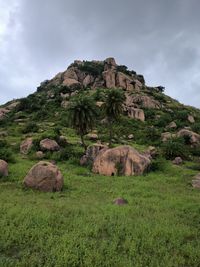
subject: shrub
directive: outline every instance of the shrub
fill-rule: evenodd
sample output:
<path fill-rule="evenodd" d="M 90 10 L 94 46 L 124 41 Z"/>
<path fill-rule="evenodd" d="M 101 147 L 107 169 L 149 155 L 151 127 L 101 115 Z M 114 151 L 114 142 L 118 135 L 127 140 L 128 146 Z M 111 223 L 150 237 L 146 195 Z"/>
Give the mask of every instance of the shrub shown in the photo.
<path fill-rule="evenodd" d="M 183 121 L 186 121 L 188 116 L 188 111 L 186 110 L 180 110 L 182 111 L 178 111 L 175 115 L 176 119 Z"/>
<path fill-rule="evenodd" d="M 164 158 L 160 157 L 156 159 L 153 159 L 150 166 L 150 171 L 164 171 L 166 166 L 166 160 Z"/>
<path fill-rule="evenodd" d="M 171 139 L 162 144 L 161 148 L 164 156 L 167 159 L 174 159 L 174 158 L 179 156 L 185 159 L 188 158 L 188 150 L 185 145 L 184 140 L 181 138 L 173 138 L 175 139 Z"/>
<path fill-rule="evenodd" d="M 30 133 L 30 132 L 35 133 L 33 132 L 38 132 L 39 128 L 37 124 L 33 122 L 29 122 L 24 128 L 22 131 L 23 134 Z"/>
<path fill-rule="evenodd" d="M 83 65 L 78 65 L 78 68 L 82 71 L 88 74 L 90 74 L 94 76 L 98 76 L 101 75 L 104 70 L 104 65 L 100 63 L 91 62 L 87 61 L 84 61 Z"/>
<path fill-rule="evenodd" d="M 15 162 L 15 157 L 14 159 L 13 153 L 7 142 L 4 140 L 0 140 L 0 159 L 4 160 L 8 162 Z"/>

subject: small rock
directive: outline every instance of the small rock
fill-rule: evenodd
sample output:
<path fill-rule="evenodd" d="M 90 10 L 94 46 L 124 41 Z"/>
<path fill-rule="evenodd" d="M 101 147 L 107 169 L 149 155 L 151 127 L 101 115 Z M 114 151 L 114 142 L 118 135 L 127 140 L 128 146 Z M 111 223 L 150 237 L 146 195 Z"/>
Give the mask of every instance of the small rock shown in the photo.
<path fill-rule="evenodd" d="M 33 145 L 33 141 L 32 138 L 28 138 L 26 139 L 21 143 L 20 148 L 20 152 L 21 154 L 25 154 L 25 155 L 29 153 Z"/>
<path fill-rule="evenodd" d="M 130 140 L 134 138 L 134 136 L 135 135 L 131 134 L 129 135 L 128 136 L 129 141 Z"/>
<path fill-rule="evenodd" d="M 178 165 L 182 164 L 183 162 L 182 158 L 180 157 L 176 157 L 172 162 L 173 164 Z"/>
<path fill-rule="evenodd" d="M 88 135 L 87 133 L 87 137 L 89 140 L 96 141 L 98 139 L 98 135 L 95 133 L 89 133 Z"/>
<path fill-rule="evenodd" d="M 124 205 L 128 204 L 128 201 L 123 198 L 118 198 L 114 200 L 113 203 L 113 204 L 118 205 Z"/>

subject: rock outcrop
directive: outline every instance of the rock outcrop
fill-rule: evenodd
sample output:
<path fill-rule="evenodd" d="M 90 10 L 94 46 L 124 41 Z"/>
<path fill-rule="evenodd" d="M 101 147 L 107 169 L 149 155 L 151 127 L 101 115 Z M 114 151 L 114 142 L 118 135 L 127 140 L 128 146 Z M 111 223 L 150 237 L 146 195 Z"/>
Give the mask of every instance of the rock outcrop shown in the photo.
<path fill-rule="evenodd" d="M 42 151 L 57 151 L 61 148 L 60 147 L 56 141 L 48 138 L 41 140 L 40 143 L 40 147 Z"/>
<path fill-rule="evenodd" d="M 5 161 L 0 159 L 0 177 L 3 176 L 4 177 L 8 176 L 8 163 Z"/>
<path fill-rule="evenodd" d="M 57 166 L 51 163 L 42 161 L 33 166 L 27 175 L 24 180 L 24 184 L 26 187 L 42 191 L 47 192 L 61 191 L 64 182 L 63 177 L 60 171 L 57 167 Z"/>
<path fill-rule="evenodd" d="M 121 146 L 114 148 L 100 151 L 96 158 L 95 158 L 92 169 L 94 173 L 99 173 L 99 174 L 108 176 L 121 175 L 129 176 L 134 175 L 140 175 L 144 173 L 148 168 L 150 164 L 150 159 L 145 156 L 144 156 L 138 152 L 138 151 L 133 148 L 129 146 Z"/>

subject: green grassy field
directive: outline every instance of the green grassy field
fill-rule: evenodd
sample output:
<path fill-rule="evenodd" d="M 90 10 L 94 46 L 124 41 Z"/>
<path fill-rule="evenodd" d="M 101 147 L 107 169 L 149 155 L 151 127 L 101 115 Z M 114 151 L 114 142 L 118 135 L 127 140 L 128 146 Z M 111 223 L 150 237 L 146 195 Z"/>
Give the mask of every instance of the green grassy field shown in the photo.
<path fill-rule="evenodd" d="M 185 267 L 200 266 L 200 191 L 192 189 L 190 182 L 196 171 L 189 169 L 187 164 L 181 167 L 173 166 L 170 162 L 166 162 L 165 170 L 161 172 L 152 172 L 145 176 L 133 177 L 105 177 L 92 174 L 89 169 L 77 166 L 69 162 L 57 163 L 65 178 L 64 190 L 60 193 L 43 193 L 25 189 L 22 185 L 23 178 L 35 161 L 18 157 L 16 163 L 10 164 L 10 174 L 8 178 L 0 180 L 0 267 L 7 267 L 41 267 L 63 267 L 67 266 L 74 267 L 84 266 L 89 267 L 101 266 L 124 267 L 144 267 L 148 266 L 157 267 L 164 267 L 181 266 Z M 118 197 L 123 197 L 128 200 L 128 204 L 124 206 L 116 206 L 111 202 Z"/>

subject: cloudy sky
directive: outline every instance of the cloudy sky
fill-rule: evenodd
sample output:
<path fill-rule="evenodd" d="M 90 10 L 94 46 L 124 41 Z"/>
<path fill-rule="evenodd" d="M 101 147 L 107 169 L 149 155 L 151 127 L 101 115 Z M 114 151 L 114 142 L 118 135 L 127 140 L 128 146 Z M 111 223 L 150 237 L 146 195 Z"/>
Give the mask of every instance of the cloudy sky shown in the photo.
<path fill-rule="evenodd" d="M 70 63 L 77 59 L 104 59 L 111 56 L 116 58 L 117 63 L 125 65 L 139 73 L 144 74 L 147 84 L 151 86 L 162 85 L 166 87 L 166 93 L 184 103 L 200 107 L 200 14 L 200 0 L 194 0 L 76 0 L 0 0 L 0 103 L 4 103 L 9 100 L 25 96 L 35 91 L 40 82 L 54 76 L 57 72 L 65 70 Z"/>

